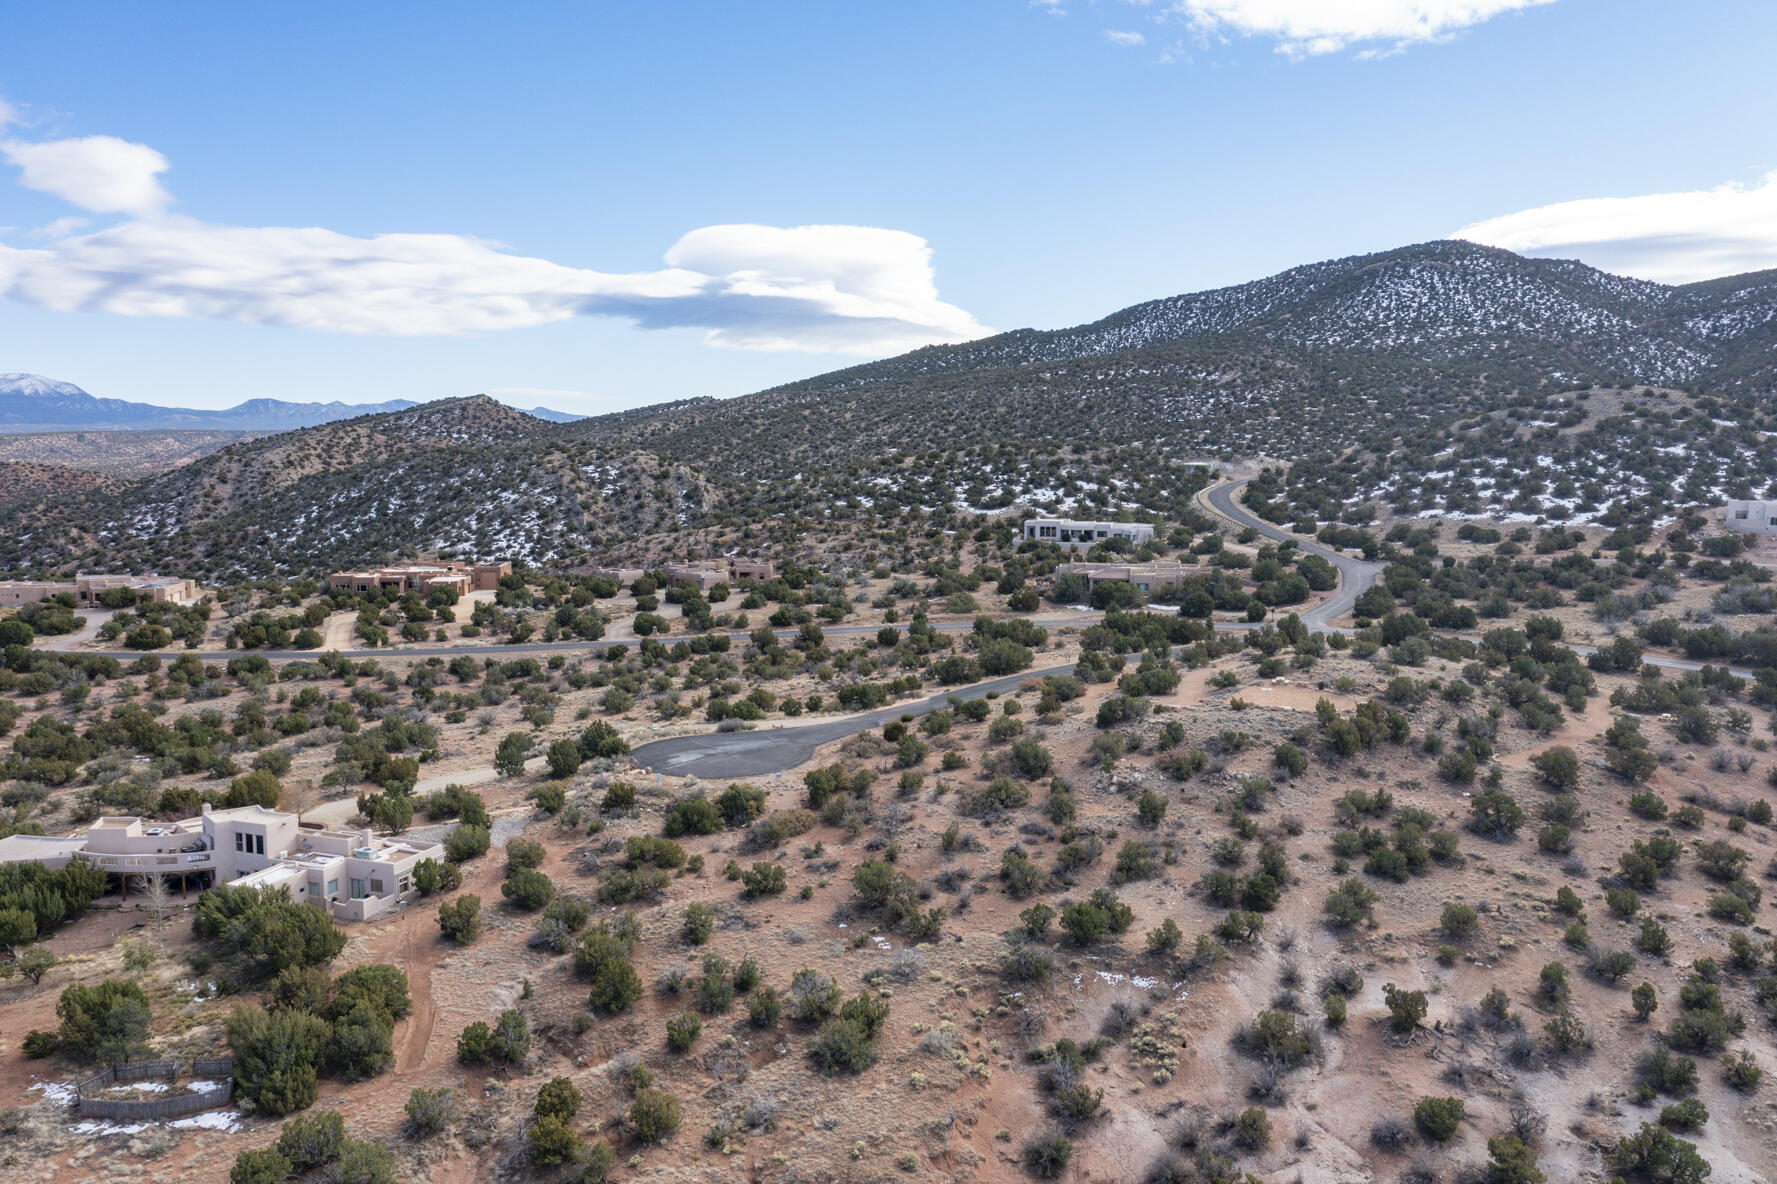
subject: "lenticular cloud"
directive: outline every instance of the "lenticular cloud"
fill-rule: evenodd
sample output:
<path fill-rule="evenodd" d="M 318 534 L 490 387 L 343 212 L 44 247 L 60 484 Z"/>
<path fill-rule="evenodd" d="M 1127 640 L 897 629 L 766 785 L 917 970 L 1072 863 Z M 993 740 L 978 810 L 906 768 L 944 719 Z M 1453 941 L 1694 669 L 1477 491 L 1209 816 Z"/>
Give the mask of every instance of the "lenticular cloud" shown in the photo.
<path fill-rule="evenodd" d="M 885 355 L 925 345 L 973 339 L 989 332 L 965 311 L 938 298 L 928 243 L 912 233 L 873 227 L 725 225 L 694 230 L 667 250 L 664 269 L 614 274 L 516 254 L 481 239 L 452 234 L 388 234 L 360 238 L 321 228 L 229 226 L 162 212 L 171 199 L 156 179 L 168 162 L 150 148 L 104 137 L 81 140 L 0 143 L 0 151 L 21 170 L 20 183 L 99 213 L 127 213 L 127 220 L 84 233 L 63 233 L 80 221 L 66 218 L 36 232 L 43 246 L 0 246 L 0 296 L 52 309 L 123 315 L 223 319 L 342 333 L 396 335 L 457 335 L 521 328 L 587 315 L 621 316 L 647 328 L 703 328 L 710 344 L 736 348 Z"/>
<path fill-rule="evenodd" d="M 1534 256 L 1576 258 L 1607 271 L 1667 283 L 1683 283 L 1777 267 L 1777 175 L 1775 171 L 1753 186 L 1731 184 L 1707 190 L 1617 198 L 1595 198 L 1561 202 L 1475 223 L 1456 232 L 1455 237 Z"/>

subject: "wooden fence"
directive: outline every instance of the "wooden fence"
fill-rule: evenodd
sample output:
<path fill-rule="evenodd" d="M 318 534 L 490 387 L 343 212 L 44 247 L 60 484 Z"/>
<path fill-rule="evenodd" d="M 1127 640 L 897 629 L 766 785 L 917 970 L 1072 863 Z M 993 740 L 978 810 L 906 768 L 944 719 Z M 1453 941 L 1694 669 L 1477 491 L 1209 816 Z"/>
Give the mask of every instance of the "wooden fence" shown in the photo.
<path fill-rule="evenodd" d="M 134 1062 L 108 1067 L 76 1083 L 76 1110 L 82 1117 L 139 1121 L 161 1120 L 187 1116 L 226 1105 L 233 1099 L 232 1058 L 196 1058 L 191 1065 L 191 1077 L 201 1080 L 217 1079 L 202 1088 L 138 1099 L 117 1099 L 92 1096 L 118 1084 L 149 1080 L 176 1081 L 184 1065 L 176 1059 Z"/>

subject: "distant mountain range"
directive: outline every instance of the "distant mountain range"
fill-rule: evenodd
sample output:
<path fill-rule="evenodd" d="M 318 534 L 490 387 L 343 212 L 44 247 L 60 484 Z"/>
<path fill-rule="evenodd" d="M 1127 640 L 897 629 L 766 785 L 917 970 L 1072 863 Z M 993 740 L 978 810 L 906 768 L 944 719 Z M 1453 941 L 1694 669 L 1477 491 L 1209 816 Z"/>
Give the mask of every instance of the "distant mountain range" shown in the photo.
<path fill-rule="evenodd" d="M 73 384 L 28 373 L 0 374 L 0 432 L 155 430 L 236 430 L 282 432 L 361 416 L 406 410 L 421 405 L 408 399 L 366 404 L 350 404 L 342 402 L 300 403 L 268 398 L 252 399 L 222 410 L 169 407 L 94 396 Z M 539 407 L 526 412 L 536 418 L 559 423 L 575 421 L 579 416 Z"/>

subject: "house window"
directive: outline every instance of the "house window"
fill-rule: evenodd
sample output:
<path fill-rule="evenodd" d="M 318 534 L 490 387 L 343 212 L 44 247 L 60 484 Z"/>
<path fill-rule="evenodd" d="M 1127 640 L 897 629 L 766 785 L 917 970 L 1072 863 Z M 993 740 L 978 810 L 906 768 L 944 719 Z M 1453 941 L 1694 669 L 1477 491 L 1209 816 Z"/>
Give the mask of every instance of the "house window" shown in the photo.
<path fill-rule="evenodd" d="M 327 881 L 326 888 L 327 895 L 331 897 L 338 894 L 339 888 L 339 881 L 336 879 L 331 879 Z"/>
<path fill-rule="evenodd" d="M 350 879 L 350 894 L 352 899 L 364 899 L 367 895 L 365 881 L 360 878 L 354 877 Z"/>
<path fill-rule="evenodd" d="M 371 892 L 380 895 L 384 893 L 384 883 L 382 879 L 378 878 L 370 878 L 370 888 Z"/>
<path fill-rule="evenodd" d="M 235 841 L 235 845 L 237 852 L 243 852 L 246 850 L 245 835 L 241 832 L 236 832 L 234 836 Z"/>
<path fill-rule="evenodd" d="M 1740 509 L 1735 512 L 1735 518 L 1738 519 L 1743 520 L 1748 518 L 1748 510 L 1744 509 Z"/>

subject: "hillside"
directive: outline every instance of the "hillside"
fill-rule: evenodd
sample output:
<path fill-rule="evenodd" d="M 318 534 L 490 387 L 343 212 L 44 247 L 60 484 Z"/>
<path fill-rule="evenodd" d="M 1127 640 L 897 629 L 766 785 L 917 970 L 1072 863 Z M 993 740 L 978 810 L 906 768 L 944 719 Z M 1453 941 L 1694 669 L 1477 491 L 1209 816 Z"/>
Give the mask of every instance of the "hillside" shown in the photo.
<path fill-rule="evenodd" d="M 1123 510 L 1178 519 L 1187 514 L 1202 459 L 1298 461 L 1287 480 L 1273 473 L 1254 487 L 1265 513 L 1309 527 L 1423 512 L 1554 521 L 1650 522 L 1683 507 L 1770 488 L 1777 469 L 1769 443 L 1777 363 L 1777 271 L 1675 288 L 1612 276 L 1570 261 L 1529 259 L 1461 242 L 1438 242 L 1298 268 L 1251 284 L 1140 304 L 1088 325 L 1045 333 L 1023 330 L 953 347 L 929 348 L 730 400 L 694 399 L 570 423 L 545 422 L 478 395 L 242 443 L 122 491 L 14 506 L 0 561 L 13 568 L 64 566 L 87 558 L 209 573 L 296 571 L 432 546 L 585 563 L 618 546 L 672 550 L 683 529 L 771 527 L 801 538 L 807 526 L 1027 507 L 1102 517 Z"/>
<path fill-rule="evenodd" d="M 1716 415 L 1738 432 L 1760 430 L 1777 380 L 1771 344 L 1777 340 L 1777 272 L 1674 288 L 1613 276 L 1571 261 L 1530 259 L 1462 242 L 1438 242 L 1309 266 L 1249 284 L 1140 304 L 1091 324 L 1052 332 L 1018 331 L 958 346 L 930 348 L 728 401 L 677 406 L 654 417 L 586 421 L 577 430 L 724 470 L 766 492 L 783 473 L 817 481 L 826 499 L 870 505 L 881 492 L 931 489 L 979 507 L 1056 500 L 1056 491 L 1117 489 L 1100 500 L 1165 513 L 1168 465 L 1199 456 L 1297 458 L 1355 444 L 1381 455 L 1412 433 L 1443 430 L 1470 416 L 1556 391 L 1625 383 L 1687 386 L 1721 395 Z M 1742 451 L 1706 482 L 1709 489 L 1740 487 L 1755 476 Z M 1627 474 L 1619 465 L 1599 495 L 1614 501 Z M 936 446 L 943 454 L 918 463 L 909 457 Z"/>
<path fill-rule="evenodd" d="M 264 433 L 233 430 L 199 430 L 186 431 L 128 430 L 42 432 L 0 435 L 0 461 L 52 464 L 130 479 L 139 478 L 188 464 L 229 445 L 252 439 Z"/>
<path fill-rule="evenodd" d="M 712 495 L 707 482 L 685 466 L 659 464 L 653 457 L 558 437 L 560 429 L 480 395 L 246 441 L 166 474 L 84 499 L 46 498 L 13 506 L 1 563 L 18 568 L 67 567 L 87 563 L 196 572 L 212 578 L 317 571 L 428 550 L 541 561 L 584 555 L 606 533 L 619 537 L 657 533 L 697 514 Z"/>
<path fill-rule="evenodd" d="M 0 460 L 0 504 L 27 503 L 48 498 L 80 498 L 97 493 L 112 493 L 123 484 L 115 478 L 88 470 L 59 465 L 28 462 L 13 462 Z"/>

